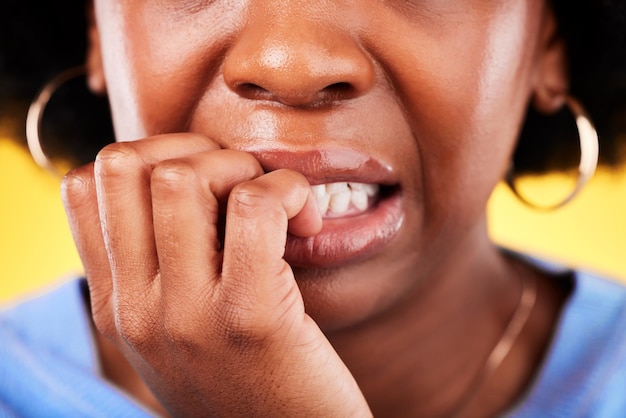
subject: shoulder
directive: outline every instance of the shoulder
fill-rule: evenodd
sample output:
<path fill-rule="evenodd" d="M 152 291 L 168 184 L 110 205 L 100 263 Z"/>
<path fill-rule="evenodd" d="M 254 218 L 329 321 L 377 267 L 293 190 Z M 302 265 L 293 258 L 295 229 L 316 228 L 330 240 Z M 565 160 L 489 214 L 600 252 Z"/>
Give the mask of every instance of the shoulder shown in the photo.
<path fill-rule="evenodd" d="M 0 416 L 146 416 L 145 411 L 101 378 L 94 344 L 83 296 L 83 281 L 73 280 L 37 297 L 0 309 Z"/>
<path fill-rule="evenodd" d="M 574 272 L 573 289 L 568 301 L 563 310 L 553 342 L 535 384 L 514 417 L 526 416 L 563 417 L 626 417 L 626 288 L 623 284 L 584 272 Z"/>
<path fill-rule="evenodd" d="M 15 344 L 24 344 L 34 349 L 43 349 L 54 352 L 60 356 L 66 356 L 82 362 L 88 362 L 92 361 L 92 356 L 84 356 L 92 349 L 88 336 L 90 331 L 82 294 L 82 280 L 71 280 L 33 297 L 4 306 L 0 306 L 0 331 L 4 341 L 10 341 Z M 6 349 L 10 346 L 4 343 L 1 349 Z"/>
<path fill-rule="evenodd" d="M 71 370 L 84 369 L 92 363 L 91 351 L 85 346 L 88 342 L 83 322 L 84 315 L 79 302 L 79 281 L 72 281 L 64 284 L 53 290 L 2 308 L 0 312 L 0 359 L 0 373 L 12 384 L 0 383 L 0 415 L 8 410 L 21 415 L 37 416 L 45 413 L 45 408 L 52 406 L 51 410 L 56 410 L 52 404 L 63 386 L 57 382 L 68 379 Z M 35 400 L 32 395 L 35 391 L 40 393 L 40 398 Z"/>

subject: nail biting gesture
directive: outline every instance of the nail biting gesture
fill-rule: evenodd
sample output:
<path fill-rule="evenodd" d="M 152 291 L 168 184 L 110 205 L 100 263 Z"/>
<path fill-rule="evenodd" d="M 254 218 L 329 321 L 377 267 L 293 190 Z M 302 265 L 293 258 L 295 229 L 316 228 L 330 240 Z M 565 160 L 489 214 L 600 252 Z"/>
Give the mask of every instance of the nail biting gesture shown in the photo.
<path fill-rule="evenodd" d="M 283 257 L 288 233 L 304 237 L 314 236 L 321 228 L 322 221 L 307 180 L 297 172 L 281 169 L 266 174 L 257 160 L 248 153 L 224 149 L 199 134 L 170 134 L 128 143 L 111 144 L 100 153 L 95 163 L 75 170 L 66 177 L 63 186 L 64 201 L 77 246 L 87 272 L 95 326 L 122 351 L 169 413 L 176 416 L 363 416 L 372 414 L 354 379 L 314 321 L 305 312 L 302 298 L 291 269 Z"/>

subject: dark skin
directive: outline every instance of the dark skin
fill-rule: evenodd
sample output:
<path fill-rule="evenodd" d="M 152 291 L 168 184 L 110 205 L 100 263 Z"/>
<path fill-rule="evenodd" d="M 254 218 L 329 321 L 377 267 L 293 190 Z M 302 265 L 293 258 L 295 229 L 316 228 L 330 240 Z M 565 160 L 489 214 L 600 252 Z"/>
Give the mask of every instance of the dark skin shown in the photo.
<path fill-rule="evenodd" d="M 567 291 L 542 273 L 501 253 L 487 238 L 484 204 L 506 169 L 529 101 L 547 113 L 562 107 L 567 84 L 563 45 L 555 38 L 556 22 L 545 2 L 538 0 L 388 1 L 256 1 L 232 2 L 95 0 L 89 59 L 91 89 L 110 96 L 117 138 L 123 141 L 104 148 L 94 164 L 74 171 L 64 181 L 64 199 L 77 246 L 85 266 L 103 368 L 108 378 L 156 411 L 173 415 L 448 416 L 458 409 L 518 305 L 523 280 L 537 281 L 538 301 L 510 354 L 470 401 L 462 416 L 491 416 L 508 408 L 524 390 L 542 358 Z M 319 209 L 311 185 L 340 182 L 379 185 L 380 191 L 364 209 L 330 214 Z"/>

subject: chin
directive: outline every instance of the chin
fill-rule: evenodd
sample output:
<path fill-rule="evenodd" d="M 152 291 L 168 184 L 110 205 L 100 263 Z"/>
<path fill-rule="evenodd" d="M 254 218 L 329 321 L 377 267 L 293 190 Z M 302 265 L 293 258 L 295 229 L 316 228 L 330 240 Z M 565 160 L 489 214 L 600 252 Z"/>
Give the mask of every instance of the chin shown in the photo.
<path fill-rule="evenodd" d="M 384 255 L 348 265 L 323 268 L 310 268 L 292 267 L 303 298 L 306 312 L 327 335 L 368 323 L 399 304 L 413 283 L 413 278 L 400 268 L 405 263 L 394 263 L 385 260 Z"/>

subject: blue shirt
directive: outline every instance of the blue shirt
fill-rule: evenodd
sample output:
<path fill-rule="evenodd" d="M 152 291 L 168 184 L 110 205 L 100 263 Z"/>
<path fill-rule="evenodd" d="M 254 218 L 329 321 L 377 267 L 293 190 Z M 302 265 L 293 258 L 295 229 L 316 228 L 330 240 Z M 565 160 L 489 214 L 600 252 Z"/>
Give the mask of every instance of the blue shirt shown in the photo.
<path fill-rule="evenodd" d="M 0 313 L 0 417 L 137 417 L 150 416 L 146 410 L 121 391 L 102 379 L 98 360 L 81 289 L 83 281 L 71 281 L 51 292 L 18 305 Z"/>
<path fill-rule="evenodd" d="M 626 290 L 623 285 L 579 272 L 574 275 L 573 291 L 564 308 L 551 346 L 534 384 L 520 403 L 508 416 L 518 418 L 586 417 L 601 418 L 626 418 Z"/>
<path fill-rule="evenodd" d="M 49 293 L 0 312 L 0 417 L 24 416 L 29 417 L 134 417 L 149 416 L 149 412 L 124 393 L 102 379 L 82 294 L 85 281 L 71 281 Z M 511 418 L 566 417 L 626 418 L 626 288 L 619 284 L 579 272 L 574 274 L 573 290 L 564 308 L 550 348 L 533 384 L 519 402 L 506 415 Z"/>

